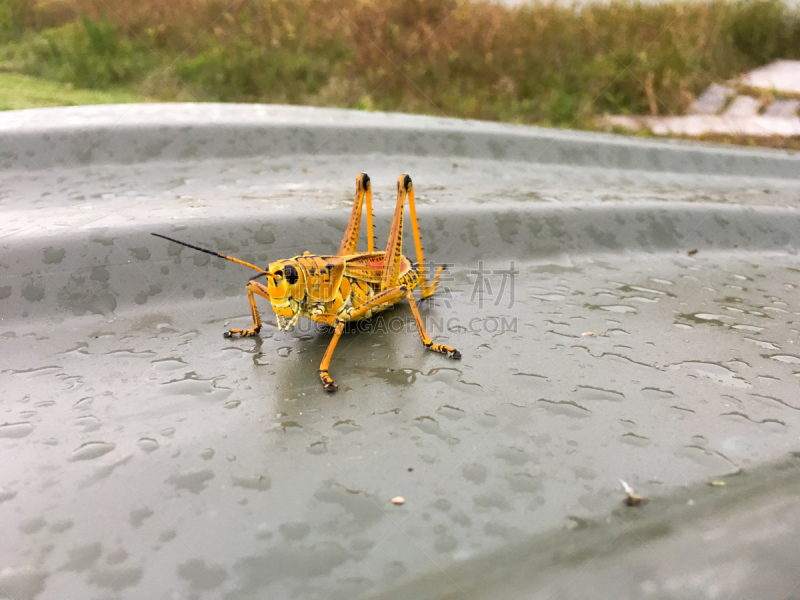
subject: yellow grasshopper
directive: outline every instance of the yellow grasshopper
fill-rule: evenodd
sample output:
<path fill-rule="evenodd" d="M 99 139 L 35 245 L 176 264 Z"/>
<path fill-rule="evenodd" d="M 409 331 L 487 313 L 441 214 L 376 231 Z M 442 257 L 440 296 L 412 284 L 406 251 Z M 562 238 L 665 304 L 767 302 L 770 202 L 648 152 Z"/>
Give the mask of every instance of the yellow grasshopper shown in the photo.
<path fill-rule="evenodd" d="M 256 294 L 269 300 L 275 313 L 279 329 L 292 327 L 302 317 L 334 327 L 334 334 L 319 366 L 319 375 L 326 392 L 335 392 L 337 387 L 329 373 L 329 366 L 334 350 L 347 322 L 369 318 L 405 299 L 409 302 L 420 337 L 425 347 L 455 359 L 461 359 L 461 353 L 453 347 L 433 343 L 426 331 L 412 292 L 420 286 L 422 300 L 435 293 L 443 266 L 438 269 L 431 285 L 427 283 L 422 249 L 416 213 L 412 180 L 407 174 L 399 176 L 397 183 L 397 202 L 386 251 L 375 251 L 373 246 L 372 191 L 369 175 L 362 173 L 357 176 L 355 201 L 344 237 L 337 255 L 313 255 L 308 252 L 292 258 L 271 263 L 266 271 L 256 266 L 232 257 L 157 234 L 153 235 L 254 269 L 260 273 L 249 280 L 246 287 L 253 318 L 253 327 L 249 329 L 230 329 L 224 337 L 258 335 L 262 325 L 255 301 Z M 407 197 L 418 262 L 415 266 L 402 252 L 404 206 Z M 363 208 L 366 202 L 368 252 L 358 252 L 357 248 Z M 267 286 L 255 280 L 265 276 Z"/>

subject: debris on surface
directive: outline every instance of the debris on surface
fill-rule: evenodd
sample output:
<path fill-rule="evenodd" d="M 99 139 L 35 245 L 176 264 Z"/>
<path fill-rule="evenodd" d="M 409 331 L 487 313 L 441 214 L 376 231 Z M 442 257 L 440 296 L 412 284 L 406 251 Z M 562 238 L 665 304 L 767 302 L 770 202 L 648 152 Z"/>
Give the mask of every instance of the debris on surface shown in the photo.
<path fill-rule="evenodd" d="M 708 485 L 712 487 L 723 487 L 727 486 L 725 481 L 717 480 L 713 480 L 708 482 Z"/>
<path fill-rule="evenodd" d="M 657 135 L 675 135 L 698 136 L 713 134 L 759 136 L 800 136 L 800 61 L 779 60 L 722 84 L 713 84 L 694 101 L 683 116 L 652 116 L 646 117 L 623 115 L 605 116 L 600 123 L 636 131 L 648 130 Z"/>
<path fill-rule="evenodd" d="M 688 255 L 691 256 L 692 256 L 698 253 L 699 250 L 696 248 L 687 252 Z"/>
<path fill-rule="evenodd" d="M 404 498 L 400 496 L 396 496 L 391 499 L 391 502 L 396 505 L 402 505 L 406 502 Z"/>
<path fill-rule="evenodd" d="M 628 483 L 623 480 L 619 480 L 626 494 L 626 498 L 622 501 L 628 506 L 635 506 L 640 504 L 646 499 L 642 496 L 638 495 Z"/>
<path fill-rule="evenodd" d="M 581 334 L 584 337 L 596 337 L 596 335 L 594 332 L 588 331 Z"/>

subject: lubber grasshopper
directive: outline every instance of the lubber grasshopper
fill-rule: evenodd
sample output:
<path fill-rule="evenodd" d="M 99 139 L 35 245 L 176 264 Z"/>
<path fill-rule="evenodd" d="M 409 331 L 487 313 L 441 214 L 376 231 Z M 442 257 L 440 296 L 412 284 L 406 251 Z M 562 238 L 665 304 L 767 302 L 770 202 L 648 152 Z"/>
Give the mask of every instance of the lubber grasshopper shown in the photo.
<path fill-rule="evenodd" d="M 253 327 L 249 329 L 230 329 L 224 337 L 258 335 L 262 325 L 255 301 L 256 294 L 269 300 L 275 313 L 279 329 L 292 327 L 301 316 L 334 327 L 334 334 L 319 366 L 319 375 L 326 392 L 334 392 L 338 387 L 329 374 L 330 363 L 334 350 L 347 322 L 368 318 L 406 299 L 410 305 L 419 334 L 425 347 L 458 360 L 462 357 L 455 348 L 433 343 L 426 331 L 412 291 L 420 286 L 422 300 L 435 293 L 443 267 L 438 268 L 432 283 L 428 286 L 415 206 L 413 185 L 409 175 L 400 175 L 397 184 L 397 202 L 386 251 L 375 251 L 373 245 L 372 193 L 370 178 L 363 173 L 356 178 L 356 194 L 349 222 L 337 255 L 313 255 L 307 252 L 300 256 L 271 263 L 267 271 L 238 259 L 154 233 L 158 237 L 255 269 L 259 273 L 250 279 L 246 287 L 253 318 Z M 404 206 L 407 197 L 418 262 L 415 266 L 402 252 Z M 366 208 L 368 251 L 363 253 L 357 250 L 363 208 Z M 256 280 L 265 276 L 267 286 Z"/>

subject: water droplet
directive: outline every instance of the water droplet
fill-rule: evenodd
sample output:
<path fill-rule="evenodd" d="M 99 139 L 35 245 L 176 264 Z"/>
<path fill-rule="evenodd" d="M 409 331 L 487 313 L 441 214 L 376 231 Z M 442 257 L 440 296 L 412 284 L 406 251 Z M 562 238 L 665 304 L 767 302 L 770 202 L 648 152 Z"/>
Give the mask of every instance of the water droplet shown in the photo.
<path fill-rule="evenodd" d="M 506 479 L 512 492 L 523 493 L 534 493 L 540 491 L 543 487 L 540 478 L 524 472 L 517 473 L 506 475 Z"/>
<path fill-rule="evenodd" d="M 144 437 L 139 439 L 137 443 L 141 450 L 149 454 L 159 448 L 159 443 L 155 439 Z"/>
<path fill-rule="evenodd" d="M 723 385 L 739 388 L 748 388 L 752 387 L 750 383 L 739 377 L 731 370 L 717 364 L 698 361 L 687 361 L 667 367 L 671 370 L 686 368 L 690 369 L 698 375 L 708 378 Z"/>
<path fill-rule="evenodd" d="M 661 400 L 669 398 L 674 398 L 675 396 L 674 392 L 653 387 L 646 387 L 641 389 L 643 397 L 655 400 Z"/>
<path fill-rule="evenodd" d="M 744 340 L 751 342 L 764 349 L 773 350 L 779 350 L 780 348 L 776 344 L 769 342 L 745 337 Z"/>
<path fill-rule="evenodd" d="M 413 424 L 419 429 L 425 433 L 435 435 L 439 433 L 440 428 L 438 422 L 430 416 L 424 415 L 413 419 Z"/>
<path fill-rule="evenodd" d="M 537 400 L 537 405 L 546 410 L 551 414 L 568 416 L 574 418 L 585 418 L 591 416 L 591 411 L 572 401 L 558 401 L 541 398 Z"/>
<path fill-rule="evenodd" d="M 732 326 L 734 330 L 735 329 L 757 333 L 762 331 L 765 329 L 762 327 L 758 327 L 754 326 L 737 324 Z"/>
<path fill-rule="evenodd" d="M 466 415 L 465 411 L 461 409 L 448 405 L 443 405 L 437 409 L 437 413 L 451 420 L 459 420 L 465 417 Z"/>
<path fill-rule="evenodd" d="M 588 386 L 578 385 L 574 392 L 579 400 L 588 401 L 605 401 L 620 402 L 624 400 L 625 396 L 620 392 L 592 386 Z"/>
<path fill-rule="evenodd" d="M 165 481 L 179 490 L 187 490 L 194 494 L 198 494 L 206 488 L 206 483 L 214 478 L 214 473 L 209 469 L 192 470 L 170 476 Z"/>
<path fill-rule="evenodd" d="M 73 452 L 69 460 L 74 461 L 78 461 L 95 459 L 108 453 L 115 449 L 116 444 L 103 442 L 86 442 Z"/>
<path fill-rule="evenodd" d="M 232 485 L 236 487 L 241 487 L 247 489 L 259 491 L 265 491 L 271 488 L 271 479 L 265 475 L 255 474 L 248 477 L 232 477 Z"/>
<path fill-rule="evenodd" d="M 34 430 L 34 426 L 29 422 L 18 422 L 16 423 L 7 423 L 0 425 L 0 438 L 21 438 L 27 436 Z"/>
<path fill-rule="evenodd" d="M 353 420 L 348 419 L 346 420 L 341 420 L 334 423 L 333 428 L 341 433 L 346 434 L 361 430 L 361 427 L 356 424 Z"/>
<path fill-rule="evenodd" d="M 170 371 L 186 367 L 188 365 L 181 358 L 167 358 L 165 359 L 158 359 L 150 362 L 154 371 Z"/>
<path fill-rule="evenodd" d="M 0 487 L 0 503 L 13 499 L 17 493 L 2 487 Z"/>
<path fill-rule="evenodd" d="M 800 364 L 800 357 L 795 356 L 791 355 L 768 355 L 770 356 L 765 355 L 765 357 L 781 362 L 785 363 L 794 364 Z"/>
<path fill-rule="evenodd" d="M 651 443 L 649 438 L 630 432 L 620 436 L 620 441 L 627 444 L 632 445 L 639 447 L 643 447 L 647 446 Z"/>
<path fill-rule="evenodd" d="M 327 447 L 324 441 L 318 441 L 313 443 L 309 446 L 307 450 L 309 454 L 318 455 L 323 454 L 327 452 Z"/>
<path fill-rule="evenodd" d="M 85 433 L 95 431 L 100 428 L 102 423 L 98 418 L 93 415 L 86 415 L 86 416 L 77 417 L 76 421 L 79 427 L 81 427 Z"/>
<path fill-rule="evenodd" d="M 0 571 L 0 587 L 8 597 L 19 599 L 32 599 L 39 595 L 45 588 L 45 584 L 48 574 L 31 565 L 27 565 L 20 567 L 8 567 Z"/>
<path fill-rule="evenodd" d="M 611 312 L 616 313 L 638 313 L 637 309 L 631 306 L 623 305 L 594 305 L 586 304 L 585 307 L 591 310 L 599 310 Z"/>
<path fill-rule="evenodd" d="M 138 351 L 131 349 L 120 349 L 112 351 L 107 354 L 109 356 L 121 357 L 144 358 L 148 358 L 153 356 L 157 353 L 149 350 L 144 350 Z"/>
<path fill-rule="evenodd" d="M 188 395 L 211 401 L 221 401 L 228 397 L 233 391 L 232 389 L 217 387 L 215 379 L 205 379 L 199 378 L 195 372 L 190 372 L 185 374 L 182 379 L 172 380 L 161 384 L 162 392 L 169 395 Z"/>
<path fill-rule="evenodd" d="M 478 485 L 482 484 L 486 480 L 488 472 L 485 466 L 475 463 L 473 464 L 467 465 L 462 468 L 462 473 L 464 478 Z"/>

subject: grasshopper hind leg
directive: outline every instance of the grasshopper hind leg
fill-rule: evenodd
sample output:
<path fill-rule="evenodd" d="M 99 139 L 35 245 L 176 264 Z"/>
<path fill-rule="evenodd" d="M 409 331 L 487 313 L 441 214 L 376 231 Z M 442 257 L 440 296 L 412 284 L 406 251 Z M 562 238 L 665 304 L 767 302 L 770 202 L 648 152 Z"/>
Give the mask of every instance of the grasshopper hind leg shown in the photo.
<path fill-rule="evenodd" d="M 435 273 L 432 283 L 428 284 L 428 276 L 420 234 L 416 211 L 414 187 L 410 175 L 403 174 L 398 177 L 397 186 L 398 194 L 394 217 L 385 254 L 386 273 L 383 284 L 384 289 L 395 285 L 400 275 L 400 266 L 403 258 L 402 251 L 405 200 L 408 200 L 410 215 L 410 220 L 415 244 L 417 268 L 421 282 L 420 288 L 422 300 L 429 298 L 436 292 L 444 266 L 440 266 Z"/>

